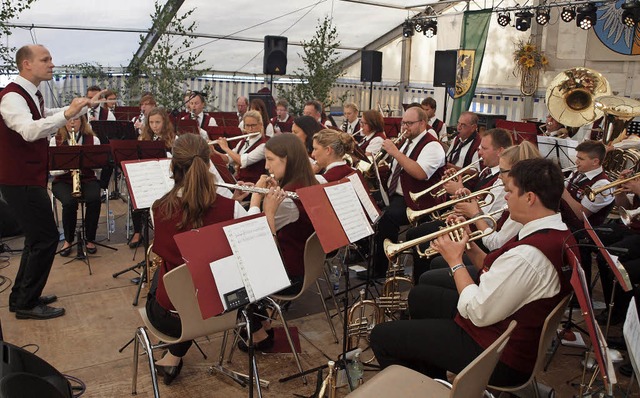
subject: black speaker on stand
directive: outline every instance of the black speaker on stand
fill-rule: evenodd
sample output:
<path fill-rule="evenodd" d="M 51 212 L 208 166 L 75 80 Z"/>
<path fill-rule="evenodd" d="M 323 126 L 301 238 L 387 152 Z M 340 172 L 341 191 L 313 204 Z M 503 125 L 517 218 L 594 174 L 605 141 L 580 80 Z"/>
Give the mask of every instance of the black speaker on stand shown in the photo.
<path fill-rule="evenodd" d="M 263 70 L 263 74 L 271 76 L 271 92 L 273 92 L 273 75 L 286 75 L 288 38 L 281 36 L 270 36 L 268 35 L 264 37 L 264 47 Z"/>
<path fill-rule="evenodd" d="M 445 87 L 445 92 L 443 114 L 443 120 L 446 121 L 448 95 L 447 88 L 451 87 L 455 87 L 456 82 L 457 62 L 457 50 L 447 50 L 443 51 L 435 51 L 434 66 L 434 87 Z"/>
<path fill-rule="evenodd" d="M 378 51 L 362 51 L 361 56 L 361 82 L 370 82 L 370 94 L 369 109 L 372 109 L 373 86 L 373 82 L 382 82 L 382 52 Z"/>

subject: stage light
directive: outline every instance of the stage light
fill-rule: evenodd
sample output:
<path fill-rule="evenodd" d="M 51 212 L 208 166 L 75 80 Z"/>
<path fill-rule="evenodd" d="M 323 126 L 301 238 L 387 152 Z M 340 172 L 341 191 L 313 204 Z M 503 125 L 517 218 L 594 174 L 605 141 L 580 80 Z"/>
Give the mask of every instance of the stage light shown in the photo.
<path fill-rule="evenodd" d="M 588 30 L 595 26 L 597 22 L 597 7 L 592 3 L 587 3 L 577 9 L 576 22 L 576 26 L 577 26 L 584 30 Z"/>
<path fill-rule="evenodd" d="M 622 4 L 621 8 L 624 10 L 621 16 L 621 20 L 624 25 L 632 28 L 636 26 L 640 21 L 640 3 L 636 0 Z"/>
<path fill-rule="evenodd" d="M 422 27 L 423 31 L 423 33 L 427 38 L 431 38 L 435 36 L 437 33 L 437 21 L 432 19 L 430 19 L 426 21 Z"/>
<path fill-rule="evenodd" d="M 497 21 L 500 26 L 505 27 L 509 25 L 511 21 L 510 13 L 506 11 L 505 11 L 498 13 Z"/>
<path fill-rule="evenodd" d="M 423 26 L 421 21 L 417 20 L 414 24 L 413 27 L 416 32 L 422 32 L 423 30 Z"/>
<path fill-rule="evenodd" d="M 564 7 L 561 13 L 561 19 L 565 22 L 571 22 L 575 17 L 576 16 L 575 7 L 571 7 L 567 6 L 568 7 Z"/>
<path fill-rule="evenodd" d="M 547 7 L 543 7 L 539 9 L 538 9 L 536 13 L 536 22 L 540 25 L 545 25 L 549 22 L 550 18 L 550 9 Z"/>
<path fill-rule="evenodd" d="M 526 31 L 530 28 L 533 15 L 530 11 L 526 10 L 525 11 L 521 11 L 516 13 L 515 15 L 516 19 L 515 26 L 518 31 Z"/>
<path fill-rule="evenodd" d="M 403 24 L 403 37 L 408 38 L 412 36 L 413 36 L 414 32 L 413 27 L 413 23 L 409 20 L 405 20 L 405 21 Z"/>

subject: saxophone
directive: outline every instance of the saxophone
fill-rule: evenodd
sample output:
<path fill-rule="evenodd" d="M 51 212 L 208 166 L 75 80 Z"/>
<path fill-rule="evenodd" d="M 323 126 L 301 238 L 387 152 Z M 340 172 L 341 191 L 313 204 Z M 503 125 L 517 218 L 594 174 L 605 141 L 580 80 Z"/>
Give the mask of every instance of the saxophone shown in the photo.
<path fill-rule="evenodd" d="M 71 195 L 75 198 L 79 198 L 82 196 L 81 187 L 81 173 L 79 169 L 74 169 L 70 171 L 72 178 L 72 191 Z M 76 140 L 75 132 L 75 128 L 72 127 L 70 134 L 69 145 L 72 146 L 77 146 L 78 144 Z"/>

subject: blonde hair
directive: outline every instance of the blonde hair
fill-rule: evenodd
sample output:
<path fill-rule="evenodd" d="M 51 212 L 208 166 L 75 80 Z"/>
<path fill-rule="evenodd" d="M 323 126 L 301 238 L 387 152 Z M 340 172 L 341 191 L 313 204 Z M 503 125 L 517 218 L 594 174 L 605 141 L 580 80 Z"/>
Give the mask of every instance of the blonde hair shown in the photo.
<path fill-rule="evenodd" d="M 329 129 L 323 129 L 314 135 L 313 138 L 317 143 L 323 147 L 328 147 L 332 148 L 334 153 L 337 157 L 341 158 L 348 153 L 352 153 L 355 145 L 355 142 L 353 138 L 350 134 L 340 131 Z"/>
<path fill-rule="evenodd" d="M 247 117 L 254 118 L 257 122 L 260 128 L 261 133 L 264 135 L 265 133 L 265 128 L 263 120 L 262 115 L 259 111 L 255 110 L 248 110 L 243 116 L 243 121 L 244 123 Z"/>
<path fill-rule="evenodd" d="M 78 130 L 81 134 L 85 135 L 96 136 L 92 129 L 90 124 L 88 123 L 86 115 L 83 115 L 77 118 L 80 120 L 80 126 Z M 69 137 L 69 133 L 65 125 L 59 128 L 56 134 L 58 141 L 66 141 Z"/>
<path fill-rule="evenodd" d="M 504 150 L 500 156 L 500 158 L 505 160 L 509 162 L 512 166 L 521 160 L 538 158 L 542 157 L 539 151 L 531 142 L 527 141 L 523 141 L 518 145 L 512 146 Z"/>

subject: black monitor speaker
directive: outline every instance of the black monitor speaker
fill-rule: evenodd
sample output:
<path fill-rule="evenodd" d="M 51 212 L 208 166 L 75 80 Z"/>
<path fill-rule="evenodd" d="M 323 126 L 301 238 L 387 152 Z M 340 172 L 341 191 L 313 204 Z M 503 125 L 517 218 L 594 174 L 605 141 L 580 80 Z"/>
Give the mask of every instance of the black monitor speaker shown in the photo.
<path fill-rule="evenodd" d="M 263 73 L 267 75 L 282 75 L 286 74 L 287 58 L 287 52 L 288 38 L 280 36 L 265 36 L 264 41 L 264 50 Z"/>
<path fill-rule="evenodd" d="M 382 82 L 382 52 L 376 51 L 362 51 L 361 58 L 361 81 L 370 82 Z"/>
<path fill-rule="evenodd" d="M 434 76 L 434 87 L 454 87 L 456 82 L 457 54 L 457 50 L 448 50 L 444 51 L 435 51 Z"/>

